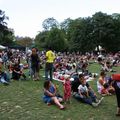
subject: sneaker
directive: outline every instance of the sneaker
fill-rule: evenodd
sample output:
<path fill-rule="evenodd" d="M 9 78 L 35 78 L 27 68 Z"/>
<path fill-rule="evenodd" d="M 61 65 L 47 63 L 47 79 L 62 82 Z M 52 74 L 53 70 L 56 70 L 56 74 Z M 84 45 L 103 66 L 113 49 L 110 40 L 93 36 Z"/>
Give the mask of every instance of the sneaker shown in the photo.
<path fill-rule="evenodd" d="M 93 107 L 97 107 L 98 105 L 98 104 L 93 102 L 92 105 Z"/>
<path fill-rule="evenodd" d="M 97 99 L 96 98 L 95 103 L 98 103 L 100 101 Z"/>
<path fill-rule="evenodd" d="M 101 94 L 103 97 L 108 95 L 106 94 Z"/>
<path fill-rule="evenodd" d="M 100 101 L 99 99 L 97 103 L 99 105 L 102 101 L 104 98 L 105 97 L 101 97 Z"/>
<path fill-rule="evenodd" d="M 105 97 L 101 97 L 101 99 L 99 101 L 101 102 L 104 98 Z"/>

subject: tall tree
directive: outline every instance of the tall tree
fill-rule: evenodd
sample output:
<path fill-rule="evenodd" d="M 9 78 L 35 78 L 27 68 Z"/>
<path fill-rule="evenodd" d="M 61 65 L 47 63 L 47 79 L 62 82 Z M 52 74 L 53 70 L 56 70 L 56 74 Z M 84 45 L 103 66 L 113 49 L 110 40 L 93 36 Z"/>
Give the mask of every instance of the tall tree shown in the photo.
<path fill-rule="evenodd" d="M 39 50 L 44 50 L 46 47 L 46 39 L 49 32 L 50 31 L 44 31 L 40 32 L 37 36 L 36 34 L 35 41 L 35 45 L 38 49 L 39 47 Z"/>
<path fill-rule="evenodd" d="M 92 45 L 93 40 L 92 42 L 91 32 L 93 27 L 92 28 L 91 19 L 90 17 L 87 18 L 79 18 L 74 20 L 70 23 L 68 31 L 68 35 L 69 47 L 71 51 L 82 51 L 80 52 L 91 51 L 93 49 L 94 45 L 93 43 Z"/>
<path fill-rule="evenodd" d="M 14 36 L 13 32 L 14 33 L 15 32 L 11 29 L 7 27 L 6 19 L 7 21 L 8 19 L 8 17 L 6 16 L 4 11 L 0 10 L 0 44 L 6 45 L 14 43 L 13 42 Z"/>
<path fill-rule="evenodd" d="M 62 30 L 66 33 L 67 33 L 69 26 L 69 25 L 72 21 L 72 19 L 69 18 L 65 19 L 62 23 L 61 21 L 60 26 L 61 30 Z"/>
<path fill-rule="evenodd" d="M 53 18 L 48 18 L 43 21 L 42 25 L 45 31 L 48 30 L 50 30 L 52 28 L 56 28 L 57 27 L 58 29 L 59 25 L 59 24 L 57 20 L 52 17 Z"/>
<path fill-rule="evenodd" d="M 118 42 L 118 40 L 116 40 L 116 35 L 115 31 L 116 33 L 115 26 L 115 22 L 111 15 L 107 15 L 106 13 L 98 12 L 99 13 L 95 13 L 92 18 L 93 19 L 93 23 L 94 27 L 93 32 L 94 39 L 96 42 L 96 46 L 102 45 L 100 46 L 104 47 L 107 51 L 112 51 L 110 50 L 114 51 L 116 46 Z"/>
<path fill-rule="evenodd" d="M 29 37 L 23 37 L 17 40 L 16 38 L 16 43 L 24 47 L 31 47 L 33 43 L 33 39 Z"/>
<path fill-rule="evenodd" d="M 52 28 L 49 32 L 46 39 L 46 47 L 50 47 L 54 50 L 59 51 L 64 51 L 66 46 L 66 43 L 65 38 L 63 33 L 60 29 L 56 28 Z"/>

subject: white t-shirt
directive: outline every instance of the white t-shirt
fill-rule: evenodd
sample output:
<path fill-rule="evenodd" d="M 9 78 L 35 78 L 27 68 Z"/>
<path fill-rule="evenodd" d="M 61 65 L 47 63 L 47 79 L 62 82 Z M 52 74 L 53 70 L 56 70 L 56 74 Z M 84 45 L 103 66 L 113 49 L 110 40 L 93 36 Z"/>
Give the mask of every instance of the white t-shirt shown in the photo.
<path fill-rule="evenodd" d="M 82 91 L 80 92 L 83 93 L 88 91 L 88 89 L 86 85 L 85 85 L 79 85 L 78 90 Z"/>

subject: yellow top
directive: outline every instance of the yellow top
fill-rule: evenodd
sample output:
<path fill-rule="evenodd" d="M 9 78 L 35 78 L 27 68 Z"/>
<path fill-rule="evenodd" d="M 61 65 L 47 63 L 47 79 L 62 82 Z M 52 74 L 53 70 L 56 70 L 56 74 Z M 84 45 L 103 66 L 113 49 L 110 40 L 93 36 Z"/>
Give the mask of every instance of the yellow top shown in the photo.
<path fill-rule="evenodd" d="M 46 62 L 49 63 L 53 63 L 55 58 L 55 54 L 50 50 L 46 52 Z"/>

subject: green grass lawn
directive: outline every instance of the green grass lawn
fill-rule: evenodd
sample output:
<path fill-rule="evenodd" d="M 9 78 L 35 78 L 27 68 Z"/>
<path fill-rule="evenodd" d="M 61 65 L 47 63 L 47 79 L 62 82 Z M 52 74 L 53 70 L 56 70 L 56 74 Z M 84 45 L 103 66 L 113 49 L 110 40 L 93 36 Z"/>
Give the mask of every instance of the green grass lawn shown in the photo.
<path fill-rule="evenodd" d="M 26 81 L 11 81 L 11 84 L 8 86 L 2 86 L 4 85 L 0 84 L 0 120 L 120 120 L 120 117 L 117 117 L 115 116 L 117 104 L 116 106 L 116 97 L 114 96 L 106 96 L 100 106 L 96 108 L 94 108 L 91 106 L 77 101 L 72 98 L 72 103 L 67 105 L 67 109 L 63 111 L 58 109 L 55 105 L 47 106 L 42 100 L 43 90 L 43 86 L 44 78 L 41 77 L 40 81 L 34 81 L 30 80 Z M 100 72 L 100 67 L 96 64 L 91 64 L 89 68 L 91 72 Z M 97 91 L 96 84 L 96 80 L 95 80 L 91 82 L 90 83 L 92 87 L 93 87 L 95 91 Z M 62 84 L 59 82 L 54 82 L 60 85 L 59 90 L 63 91 L 62 90 Z M 119 66 L 113 69 L 116 69 L 118 73 L 119 72 L 120 72 Z M 43 71 L 40 72 L 41 76 L 42 76 Z M 99 94 L 98 97 L 100 97 Z"/>

